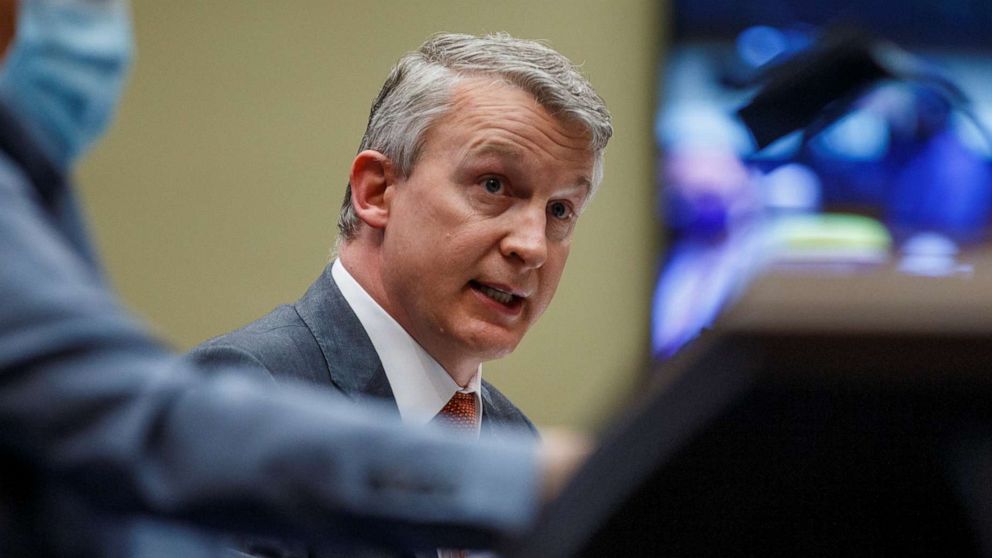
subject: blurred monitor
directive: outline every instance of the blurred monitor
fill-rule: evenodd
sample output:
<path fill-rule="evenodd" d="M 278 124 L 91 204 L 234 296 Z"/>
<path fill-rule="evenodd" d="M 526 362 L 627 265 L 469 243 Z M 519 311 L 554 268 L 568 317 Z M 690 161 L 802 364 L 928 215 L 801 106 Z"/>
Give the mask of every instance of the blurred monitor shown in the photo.
<path fill-rule="evenodd" d="M 674 39 L 659 70 L 659 101 L 656 113 L 658 213 L 667 237 L 652 307 L 652 351 L 657 359 L 667 359 L 711 324 L 754 277 L 769 265 L 784 264 L 813 269 L 864 268 L 904 256 L 903 250 L 952 255 L 986 240 L 992 199 L 992 54 L 992 3 L 972 1 L 931 2 L 926 0 L 867 2 L 788 0 L 750 2 L 677 0 L 672 9 Z M 825 107 L 818 123 L 782 136 L 761 150 L 737 112 L 760 91 L 769 70 L 811 50 L 834 28 L 856 28 L 878 41 L 877 55 L 899 71 Z M 907 271 L 938 274 L 959 269 L 943 260 L 939 268 L 906 267 Z"/>

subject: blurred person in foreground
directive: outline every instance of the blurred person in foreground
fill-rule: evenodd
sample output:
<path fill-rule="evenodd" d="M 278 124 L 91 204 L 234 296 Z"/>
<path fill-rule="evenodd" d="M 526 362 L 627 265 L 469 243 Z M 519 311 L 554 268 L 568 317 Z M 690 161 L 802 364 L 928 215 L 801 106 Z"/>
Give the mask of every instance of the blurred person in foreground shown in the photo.
<path fill-rule="evenodd" d="M 552 494 L 583 455 L 573 444 L 551 437 L 541 447 L 522 437 L 473 441 L 399 423 L 378 405 L 356 408 L 337 395 L 287 386 L 278 389 L 234 367 L 208 374 L 171 354 L 122 308 L 105 283 L 86 237 L 66 174 L 108 122 L 130 60 L 131 39 L 125 4 L 114 0 L 28 0 L 20 5 L 17 30 L 0 72 L 0 262 L 0 438 L 0 556 L 88 556 L 171 555 L 135 545 L 132 526 L 143 519 L 242 533 L 261 533 L 330 545 L 363 544 L 428 551 L 437 546 L 480 547 L 525 530 L 535 515 L 541 493 Z M 208 549 L 185 528 L 175 527 L 171 548 L 188 557 Z M 0 0 L 0 11 L 10 15 L 14 2 Z"/>

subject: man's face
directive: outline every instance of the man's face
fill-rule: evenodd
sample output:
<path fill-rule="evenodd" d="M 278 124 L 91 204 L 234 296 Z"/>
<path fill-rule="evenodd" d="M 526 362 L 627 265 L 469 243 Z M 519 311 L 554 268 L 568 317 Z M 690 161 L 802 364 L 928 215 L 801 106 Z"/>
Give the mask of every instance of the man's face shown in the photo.
<path fill-rule="evenodd" d="M 383 240 L 381 268 L 386 310 L 452 374 L 452 367 L 462 367 L 509 354 L 544 311 L 554 295 L 568 255 L 575 222 L 590 193 L 594 159 L 584 130 L 558 122 L 525 91 L 486 79 L 473 79 L 456 86 L 453 109 L 428 132 L 423 150 L 411 174 L 386 190 L 389 212 Z"/>

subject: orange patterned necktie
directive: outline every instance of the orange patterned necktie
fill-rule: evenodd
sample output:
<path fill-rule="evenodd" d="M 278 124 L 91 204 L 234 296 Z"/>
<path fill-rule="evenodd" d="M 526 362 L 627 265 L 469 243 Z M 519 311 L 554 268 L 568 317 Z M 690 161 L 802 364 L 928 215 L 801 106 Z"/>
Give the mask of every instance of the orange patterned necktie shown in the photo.
<path fill-rule="evenodd" d="M 470 393 L 456 392 L 449 401 L 434 418 L 434 422 L 442 423 L 454 430 L 468 434 L 473 434 L 477 433 L 478 416 L 476 396 L 474 393 Z"/>
<path fill-rule="evenodd" d="M 432 422 L 440 423 L 462 434 L 476 435 L 477 431 L 478 416 L 476 394 L 470 393 L 456 392 L 449 401 L 434 418 Z M 444 549 L 439 552 L 439 558 L 467 558 L 469 555 L 467 551 L 462 549 Z"/>

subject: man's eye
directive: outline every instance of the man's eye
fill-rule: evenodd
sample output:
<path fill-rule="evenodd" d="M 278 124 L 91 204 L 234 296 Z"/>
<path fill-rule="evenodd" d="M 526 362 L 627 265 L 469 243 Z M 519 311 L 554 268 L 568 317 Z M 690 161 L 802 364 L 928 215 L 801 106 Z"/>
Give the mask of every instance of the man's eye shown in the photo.
<path fill-rule="evenodd" d="M 571 211 L 568 205 L 562 202 L 552 202 L 548 207 L 549 212 L 554 218 L 559 219 L 568 219 L 571 215 Z"/>
<path fill-rule="evenodd" d="M 497 178 L 493 177 L 489 177 L 484 180 L 484 186 L 487 192 L 494 194 L 501 192 L 503 188 L 503 184 L 501 180 Z"/>

